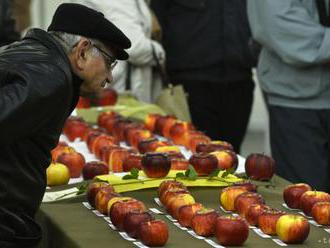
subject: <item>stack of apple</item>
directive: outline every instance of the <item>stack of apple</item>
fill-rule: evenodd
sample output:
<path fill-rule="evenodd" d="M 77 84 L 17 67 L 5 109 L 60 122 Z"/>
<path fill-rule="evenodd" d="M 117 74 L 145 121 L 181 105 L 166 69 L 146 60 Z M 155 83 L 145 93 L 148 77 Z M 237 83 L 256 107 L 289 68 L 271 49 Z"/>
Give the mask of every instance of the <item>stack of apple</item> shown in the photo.
<path fill-rule="evenodd" d="M 236 212 L 252 226 L 258 226 L 263 233 L 273 236 L 277 235 L 281 240 L 287 243 L 302 243 L 308 236 L 310 227 L 307 219 L 298 215 L 292 215 L 280 210 L 271 208 L 270 206 L 265 205 L 265 201 L 261 195 L 256 193 L 256 187 L 249 182 L 240 182 L 233 186 L 230 186 L 224 189 L 220 193 L 220 203 L 224 211 Z"/>
<path fill-rule="evenodd" d="M 115 105 L 117 101 L 118 96 L 117 92 L 114 89 L 108 88 L 102 91 L 99 96 L 93 98 L 81 97 L 80 97 L 78 102 L 76 108 L 80 109 L 83 108 L 89 108 L 95 106 L 104 106 Z"/>
<path fill-rule="evenodd" d="M 114 188 L 109 184 L 104 182 L 95 182 L 90 184 L 87 190 L 87 199 L 91 206 L 103 214 L 109 216 L 112 223 L 119 231 L 124 231 L 133 238 L 139 238 L 145 245 L 152 246 L 164 246 L 168 239 L 169 234 L 167 224 L 161 220 L 155 220 L 153 216 L 148 212 L 146 207 L 143 202 L 130 197 L 124 197 L 115 192 Z"/>
<path fill-rule="evenodd" d="M 312 216 L 317 223 L 321 225 L 330 225 L 330 196 L 328 193 L 320 191 L 313 191 L 310 185 L 303 183 L 289 185 L 284 189 L 283 194 L 284 201 L 289 208 L 294 209 L 301 209 L 306 216 Z"/>
<path fill-rule="evenodd" d="M 158 194 L 159 199 L 167 211 L 173 218 L 177 219 L 181 226 L 191 228 L 197 234 L 201 236 L 208 237 L 215 235 L 218 241 L 221 245 L 242 245 L 248 237 L 248 226 L 244 219 L 240 217 L 224 216 L 220 216 L 218 212 L 214 209 L 204 207 L 201 203 L 197 203 L 194 198 L 183 184 L 177 181 L 164 181 L 159 185 Z"/>

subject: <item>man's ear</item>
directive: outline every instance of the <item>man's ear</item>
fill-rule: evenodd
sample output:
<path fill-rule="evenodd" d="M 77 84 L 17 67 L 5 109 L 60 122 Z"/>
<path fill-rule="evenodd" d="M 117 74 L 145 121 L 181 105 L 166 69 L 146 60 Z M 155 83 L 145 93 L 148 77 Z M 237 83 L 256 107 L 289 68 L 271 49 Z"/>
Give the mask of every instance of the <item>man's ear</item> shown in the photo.
<path fill-rule="evenodd" d="M 78 70 L 83 70 L 86 62 L 87 60 L 87 52 L 90 48 L 91 44 L 89 40 L 84 38 L 82 38 L 75 47 L 73 57 L 74 55 L 74 61 L 76 62 L 76 66 Z"/>

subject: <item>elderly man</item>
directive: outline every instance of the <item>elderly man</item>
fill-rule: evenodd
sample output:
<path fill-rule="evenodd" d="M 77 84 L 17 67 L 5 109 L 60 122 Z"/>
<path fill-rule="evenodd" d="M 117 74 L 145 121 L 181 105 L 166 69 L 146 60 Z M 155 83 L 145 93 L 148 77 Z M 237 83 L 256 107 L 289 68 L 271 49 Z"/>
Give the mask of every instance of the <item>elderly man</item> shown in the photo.
<path fill-rule="evenodd" d="M 130 47 L 130 41 L 117 27 L 104 18 L 103 14 L 81 5 L 75 4 L 62 4 L 57 10 L 47 32 L 39 29 L 31 29 L 21 41 L 2 48 L 0 55 L 0 220 L 0 247 L 31 247 L 37 244 L 41 236 L 40 227 L 32 220 L 39 206 L 46 187 L 46 180 L 45 171 L 50 162 L 50 150 L 56 146 L 65 120 L 74 108 L 80 95 L 88 95 L 98 93 L 106 83 L 112 81 L 112 69 L 116 63 L 116 59 L 125 60 L 129 55 L 123 50 Z"/>
<path fill-rule="evenodd" d="M 328 0 L 248 0 L 248 11 L 250 23 L 254 38 L 263 46 L 258 67 L 258 75 L 262 89 L 264 90 L 269 108 L 271 144 L 272 153 L 277 163 L 277 173 L 292 182 L 306 182 L 316 189 L 330 192 L 330 47 L 330 16 Z"/>

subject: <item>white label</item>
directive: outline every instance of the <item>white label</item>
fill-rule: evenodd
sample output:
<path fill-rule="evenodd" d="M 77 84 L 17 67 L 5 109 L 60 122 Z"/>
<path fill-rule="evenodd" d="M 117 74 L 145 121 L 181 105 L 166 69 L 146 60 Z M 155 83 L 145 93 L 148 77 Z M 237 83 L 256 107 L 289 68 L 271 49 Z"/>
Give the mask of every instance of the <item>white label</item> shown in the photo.
<path fill-rule="evenodd" d="M 209 244 L 213 247 L 218 248 L 225 248 L 225 247 L 216 243 L 212 240 L 209 239 L 205 239 L 205 242 Z"/>
<path fill-rule="evenodd" d="M 104 215 L 97 210 L 93 210 L 92 212 L 97 216 L 100 217 L 104 217 Z"/>
<path fill-rule="evenodd" d="M 177 220 L 175 220 L 172 216 L 168 215 L 165 215 L 169 220 L 173 222 L 177 222 Z"/>
<path fill-rule="evenodd" d="M 275 243 L 281 246 L 286 246 L 288 245 L 279 239 L 272 239 Z"/>
<path fill-rule="evenodd" d="M 117 230 L 117 228 L 111 223 L 108 224 L 111 229 L 113 230 Z"/>
<path fill-rule="evenodd" d="M 96 110 L 98 111 L 102 111 L 103 109 L 103 107 L 97 107 Z"/>
<path fill-rule="evenodd" d="M 306 218 L 311 219 L 313 217 L 305 215 L 305 213 L 301 211 L 298 213 L 302 215 Z"/>
<path fill-rule="evenodd" d="M 288 207 L 286 203 L 282 203 L 282 206 L 287 209 L 290 210 L 300 210 L 298 209 L 290 208 L 289 205 Z"/>
<path fill-rule="evenodd" d="M 155 203 L 159 206 L 162 207 L 163 206 L 159 199 L 160 198 L 154 198 Z"/>
<path fill-rule="evenodd" d="M 309 220 L 309 223 L 317 227 L 321 227 L 323 226 L 317 223 L 317 222 L 313 220 Z"/>
<path fill-rule="evenodd" d="M 250 225 L 249 224 L 249 228 L 252 229 L 256 229 L 258 227 Z"/>
<path fill-rule="evenodd" d="M 324 229 L 326 232 L 330 234 L 330 229 Z"/>
<path fill-rule="evenodd" d="M 238 214 L 234 213 L 233 212 L 232 216 L 236 217 L 240 216 Z"/>
<path fill-rule="evenodd" d="M 150 211 L 156 214 L 163 214 L 163 212 L 162 212 L 156 208 L 149 208 Z"/>
<path fill-rule="evenodd" d="M 233 212 L 226 210 L 220 205 L 220 209 L 224 212 L 229 214 Z"/>
<path fill-rule="evenodd" d="M 187 228 L 180 225 L 180 223 L 176 222 L 173 223 L 173 224 L 182 230 L 187 231 L 188 229 Z"/>
<path fill-rule="evenodd" d="M 134 243 L 137 247 L 144 248 L 148 248 L 150 247 L 146 246 L 140 242 L 133 242 L 133 245 Z"/>
<path fill-rule="evenodd" d="M 136 239 L 132 238 L 129 236 L 128 235 L 126 232 L 119 232 L 120 236 L 122 236 L 125 240 L 130 241 L 136 241 Z"/>
<path fill-rule="evenodd" d="M 105 221 L 111 224 L 112 224 L 112 222 L 110 218 L 111 217 L 104 216 L 106 217 L 103 217 Z"/>
<path fill-rule="evenodd" d="M 205 239 L 205 237 L 200 236 L 196 234 L 193 230 L 188 230 L 187 232 L 194 237 L 201 240 Z"/>
<path fill-rule="evenodd" d="M 88 209 L 92 210 L 93 209 L 91 205 L 87 202 L 82 202 L 83 205 Z"/>
<path fill-rule="evenodd" d="M 271 236 L 262 232 L 259 228 L 256 228 L 252 230 L 258 235 L 263 238 L 271 238 Z"/>

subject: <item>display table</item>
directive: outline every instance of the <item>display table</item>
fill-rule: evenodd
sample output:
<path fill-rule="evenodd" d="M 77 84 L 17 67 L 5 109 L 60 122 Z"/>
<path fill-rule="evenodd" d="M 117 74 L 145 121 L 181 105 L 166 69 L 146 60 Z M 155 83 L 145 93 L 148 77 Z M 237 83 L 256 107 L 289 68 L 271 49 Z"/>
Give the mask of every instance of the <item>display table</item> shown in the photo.
<path fill-rule="evenodd" d="M 111 229 L 104 218 L 98 216 L 81 203 L 86 201 L 85 194 L 77 197 L 60 201 L 53 203 L 43 203 L 37 215 L 37 219 L 44 231 L 44 237 L 39 247 L 73 248 L 76 247 L 87 248 L 110 247 L 120 248 L 121 247 L 137 247 L 133 242 L 125 240 L 118 232 Z M 192 248 L 213 247 L 205 241 L 207 240 L 200 240 L 178 227 L 164 215 L 156 214 L 153 213 L 157 219 L 163 219 L 168 223 L 169 231 L 169 239 L 166 247 L 187 247 Z M 274 186 L 259 186 L 258 191 L 264 198 L 267 205 L 276 208 L 290 212 L 297 213 L 296 211 L 289 211 L 282 206 L 283 202 L 282 195 L 283 188 L 289 183 L 275 175 L 273 179 Z M 220 188 L 211 187 L 190 187 L 189 190 L 197 201 L 201 203 L 207 207 L 219 210 L 221 214 L 225 214 L 220 210 L 219 197 Z M 330 234 L 325 229 L 330 227 L 317 227 L 311 224 L 311 229 L 308 239 L 301 245 L 288 245 L 288 247 L 327 247 L 330 243 Z M 154 198 L 157 197 L 157 188 L 141 190 L 123 193 L 123 195 L 133 197 L 144 202 L 148 208 L 156 208 L 164 213 L 164 210 L 155 203 Z M 277 237 L 267 238 L 262 238 L 251 228 L 249 237 L 243 247 L 261 248 L 270 247 L 281 247 L 273 240 Z M 216 241 L 215 237 L 207 239 Z"/>

